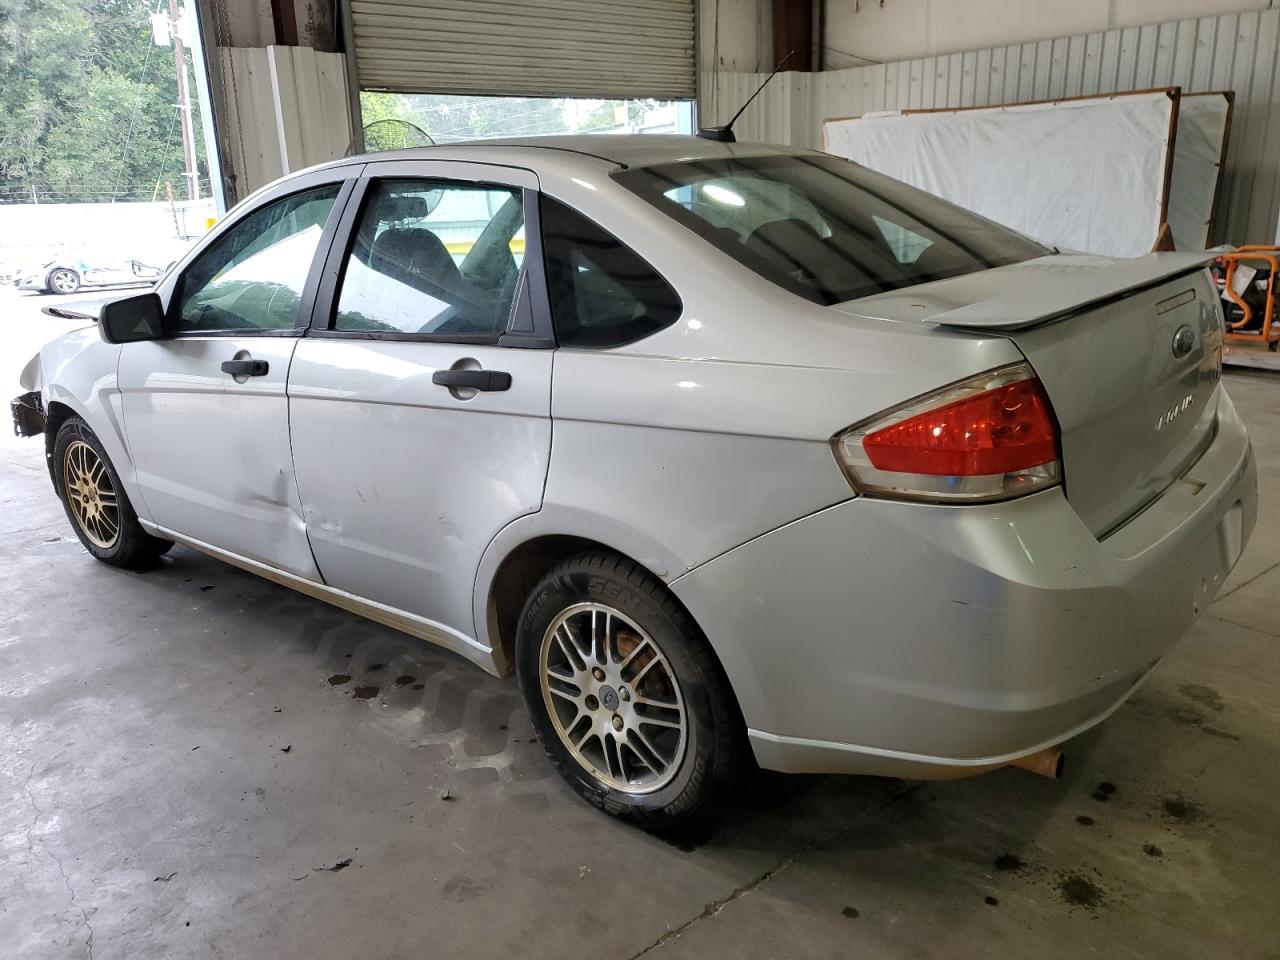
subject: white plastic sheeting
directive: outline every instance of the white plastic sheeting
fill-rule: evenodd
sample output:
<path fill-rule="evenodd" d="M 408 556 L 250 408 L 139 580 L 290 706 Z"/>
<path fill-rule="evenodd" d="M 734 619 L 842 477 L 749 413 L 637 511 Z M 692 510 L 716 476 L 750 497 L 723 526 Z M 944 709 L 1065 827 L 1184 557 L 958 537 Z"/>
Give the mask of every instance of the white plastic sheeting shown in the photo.
<path fill-rule="evenodd" d="M 1048 244 L 1071 250 L 1126 257 L 1150 252 L 1166 213 L 1166 191 L 1176 97 L 1164 91 L 952 111 L 876 114 L 824 123 L 825 149 L 923 189 Z"/>
<path fill-rule="evenodd" d="M 782 73 L 747 110 L 734 128 L 740 141 L 765 140 L 812 148 L 820 145 L 823 118 L 861 116 L 876 111 L 971 107 L 1108 94 L 1178 85 L 1186 93 L 1233 90 L 1234 107 L 1212 243 L 1280 244 L 1280 72 L 1280 3 L 1268 9 L 1186 19 L 814 73 Z M 766 74 L 730 72 L 706 57 L 701 78 L 704 108 L 716 107 L 703 123 L 722 122 L 761 84 Z M 1163 5 L 1147 3 L 1154 16 Z"/>
<path fill-rule="evenodd" d="M 1169 200 L 1168 220 L 1178 250 L 1202 250 L 1210 246 L 1233 100 L 1228 92 L 1182 95 L 1179 103 L 1173 172 Z"/>

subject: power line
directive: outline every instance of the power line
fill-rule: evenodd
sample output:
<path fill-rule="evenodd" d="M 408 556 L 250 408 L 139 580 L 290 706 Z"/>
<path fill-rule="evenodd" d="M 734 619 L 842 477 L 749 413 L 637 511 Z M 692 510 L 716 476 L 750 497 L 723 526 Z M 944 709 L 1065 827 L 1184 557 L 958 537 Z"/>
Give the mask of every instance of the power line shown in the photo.
<path fill-rule="evenodd" d="M 178 118 L 181 108 L 177 106 L 173 115 L 168 133 L 166 137 L 165 145 L 162 157 L 162 162 L 156 179 L 156 183 L 151 198 L 154 201 L 158 193 L 159 186 L 169 159 L 170 149 L 172 141 L 172 137 Z"/>
<path fill-rule="evenodd" d="M 151 54 L 156 44 L 153 42 L 148 45 L 144 58 L 144 62 L 139 81 L 139 89 L 133 110 L 132 110 L 122 151 L 113 192 L 118 192 L 136 119 L 146 94 L 145 82 Z M 160 4 L 164 0 L 158 0 L 155 13 L 159 12 Z"/>

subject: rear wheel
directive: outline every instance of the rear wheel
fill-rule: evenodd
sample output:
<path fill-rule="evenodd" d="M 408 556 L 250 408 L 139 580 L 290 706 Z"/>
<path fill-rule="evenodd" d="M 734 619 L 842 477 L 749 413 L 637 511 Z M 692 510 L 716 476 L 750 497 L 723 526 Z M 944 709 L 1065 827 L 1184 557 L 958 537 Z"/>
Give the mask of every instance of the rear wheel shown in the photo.
<path fill-rule="evenodd" d="M 69 294 L 74 293 L 80 288 L 80 279 L 78 274 L 73 270 L 65 268 L 59 268 L 52 271 L 47 279 L 50 292 L 61 294 Z"/>
<path fill-rule="evenodd" d="M 728 684 L 702 633 L 662 583 L 633 562 L 608 552 L 593 552 L 568 560 L 551 571 L 533 591 L 522 614 L 516 645 L 517 672 L 526 705 L 545 751 L 569 784 L 588 801 L 611 815 L 630 815 L 654 829 L 685 828 L 709 815 L 726 794 L 743 756 L 742 724 Z"/>
<path fill-rule="evenodd" d="M 53 461 L 55 485 L 77 536 L 92 555 L 108 564 L 128 568 L 145 567 L 173 546 L 172 541 L 151 536 L 141 526 L 116 473 L 97 437 L 82 419 L 71 417 L 61 425 L 55 440 Z"/>

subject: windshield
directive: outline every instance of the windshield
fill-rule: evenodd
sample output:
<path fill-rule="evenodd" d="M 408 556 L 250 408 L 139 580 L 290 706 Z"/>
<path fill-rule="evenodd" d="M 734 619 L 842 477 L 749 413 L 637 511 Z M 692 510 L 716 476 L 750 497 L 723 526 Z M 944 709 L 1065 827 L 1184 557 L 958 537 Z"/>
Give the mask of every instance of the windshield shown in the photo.
<path fill-rule="evenodd" d="M 1029 239 L 913 187 L 840 159 L 816 154 L 688 161 L 620 171 L 614 179 L 763 277 L 814 302 L 827 305 L 1043 256 L 1053 252 Z"/>

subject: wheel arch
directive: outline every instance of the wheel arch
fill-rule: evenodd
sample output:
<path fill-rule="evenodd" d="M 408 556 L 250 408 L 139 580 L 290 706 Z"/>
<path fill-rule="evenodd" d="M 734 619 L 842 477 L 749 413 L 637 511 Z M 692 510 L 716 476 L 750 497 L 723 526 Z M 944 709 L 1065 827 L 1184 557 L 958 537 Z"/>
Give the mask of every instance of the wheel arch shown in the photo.
<path fill-rule="evenodd" d="M 600 549 L 612 550 L 607 545 L 586 537 L 560 534 L 542 534 L 523 541 L 510 549 L 496 566 L 485 590 L 483 618 L 480 622 L 488 634 L 487 640 L 501 673 L 510 674 L 514 667 L 514 642 L 520 614 L 532 588 L 557 564 L 574 555 Z"/>
<path fill-rule="evenodd" d="M 635 555 L 638 551 L 622 549 L 608 542 L 582 533 L 536 532 L 523 537 L 504 537 L 514 524 L 504 530 L 489 547 L 481 563 L 481 576 L 476 593 L 476 617 L 481 641 L 491 648 L 495 666 L 501 675 L 510 674 L 514 668 L 514 646 L 520 615 L 532 589 L 552 568 L 572 556 L 593 551 L 608 551 L 634 563 L 667 586 L 673 578 L 655 569 L 653 564 Z M 670 592 L 671 598 L 681 607 L 703 636 L 737 703 L 732 681 L 714 644 L 693 613 L 675 592 Z"/>
<path fill-rule="evenodd" d="M 51 480 L 53 476 L 53 451 L 58 432 L 63 424 L 69 419 L 73 417 L 85 418 L 71 406 L 62 400 L 52 400 L 47 403 L 44 439 L 45 445 L 46 465 L 50 472 Z"/>
<path fill-rule="evenodd" d="M 85 422 L 98 438 L 115 470 L 136 514 L 145 521 L 152 518 L 137 485 L 136 466 L 125 438 L 118 392 L 99 390 L 100 384 L 87 387 L 87 398 L 83 398 L 70 386 L 56 381 L 45 385 L 43 389 L 46 413 L 45 442 L 46 465 L 53 480 L 53 450 L 58 431 L 68 419 L 75 417 Z M 114 388 L 114 376 L 110 385 Z"/>

